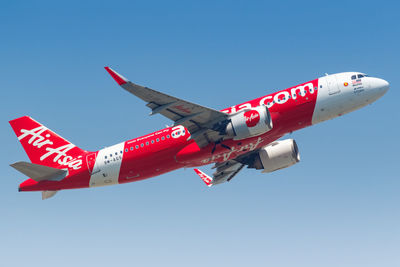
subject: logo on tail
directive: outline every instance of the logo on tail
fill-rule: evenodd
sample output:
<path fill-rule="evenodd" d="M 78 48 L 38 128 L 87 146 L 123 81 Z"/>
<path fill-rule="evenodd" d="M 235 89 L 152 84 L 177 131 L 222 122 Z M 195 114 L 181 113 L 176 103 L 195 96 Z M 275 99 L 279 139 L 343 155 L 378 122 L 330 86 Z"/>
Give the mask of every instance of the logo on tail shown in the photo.
<path fill-rule="evenodd" d="M 67 167 L 76 170 L 82 168 L 82 155 L 84 151 L 69 142 L 56 134 L 44 126 L 29 117 L 26 116 L 10 121 L 10 123 L 19 140 L 23 146 L 26 152 L 33 163 L 45 165 L 52 167 Z"/>

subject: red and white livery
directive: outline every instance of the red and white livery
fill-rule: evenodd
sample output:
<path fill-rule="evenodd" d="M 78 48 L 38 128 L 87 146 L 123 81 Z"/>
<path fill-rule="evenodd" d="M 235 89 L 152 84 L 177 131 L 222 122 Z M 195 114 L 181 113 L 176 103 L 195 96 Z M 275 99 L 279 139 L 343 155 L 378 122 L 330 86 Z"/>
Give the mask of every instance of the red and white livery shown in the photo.
<path fill-rule="evenodd" d="M 30 178 L 20 184 L 19 191 L 42 191 L 42 199 L 51 197 L 60 190 L 120 184 L 142 180 L 181 168 L 196 167 L 214 163 L 215 172 L 210 176 L 198 169 L 193 169 L 208 186 L 229 181 L 244 167 L 270 172 L 291 166 L 301 160 L 296 142 L 292 139 L 278 140 L 289 133 L 314 124 L 337 117 L 372 103 L 385 94 L 389 87 L 389 82 L 357 72 L 347 72 L 329 75 L 307 82 L 224 109 L 220 111 L 183 100 L 131 82 L 107 66 L 107 71 L 121 87 L 145 101 L 151 110 L 150 115 L 160 114 L 174 121 L 173 126 L 93 152 L 84 150 L 76 146 L 33 119 L 27 116 L 12 120 L 10 123 L 31 162 L 17 162 L 10 165 Z"/>

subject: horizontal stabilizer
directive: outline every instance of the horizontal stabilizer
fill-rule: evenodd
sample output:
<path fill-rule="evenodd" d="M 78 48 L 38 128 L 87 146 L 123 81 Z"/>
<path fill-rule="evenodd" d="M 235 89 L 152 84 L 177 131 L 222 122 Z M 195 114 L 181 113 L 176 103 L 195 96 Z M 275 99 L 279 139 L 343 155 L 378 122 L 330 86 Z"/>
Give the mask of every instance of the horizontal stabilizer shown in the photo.
<path fill-rule="evenodd" d="M 42 191 L 42 200 L 43 200 L 53 197 L 58 191 Z"/>
<path fill-rule="evenodd" d="M 10 165 L 12 167 L 24 174 L 30 178 L 38 182 L 40 181 L 47 180 L 59 181 L 66 177 L 68 174 L 68 170 L 59 169 L 31 163 L 27 162 L 24 162 L 20 161 L 22 162 L 17 162 Z"/>

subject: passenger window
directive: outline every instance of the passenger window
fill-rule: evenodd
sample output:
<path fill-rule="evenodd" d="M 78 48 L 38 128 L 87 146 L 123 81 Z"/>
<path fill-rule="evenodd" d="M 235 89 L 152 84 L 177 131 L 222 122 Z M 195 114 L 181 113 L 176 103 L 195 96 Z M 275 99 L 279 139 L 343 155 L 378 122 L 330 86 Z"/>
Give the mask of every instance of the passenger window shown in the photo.
<path fill-rule="evenodd" d="M 147 140 L 146 145 L 149 145 L 149 142 Z"/>
<path fill-rule="evenodd" d="M 138 149 L 139 147 L 139 145 L 136 145 L 135 148 Z"/>
<path fill-rule="evenodd" d="M 170 135 L 167 135 L 167 138 L 170 138 Z"/>
<path fill-rule="evenodd" d="M 151 140 L 151 144 L 154 144 L 154 140 Z"/>
<path fill-rule="evenodd" d="M 130 147 L 130 150 L 133 151 L 133 147 Z"/>
<path fill-rule="evenodd" d="M 160 141 L 158 137 L 156 140 L 156 142 L 159 142 Z"/>
<path fill-rule="evenodd" d="M 356 75 L 354 75 L 350 77 L 352 78 L 350 79 L 355 80 L 356 79 Z"/>
<path fill-rule="evenodd" d="M 125 151 L 126 152 L 130 151 L 126 148 Z"/>
<path fill-rule="evenodd" d="M 165 139 L 164 135 L 162 138 L 161 136 L 161 140 L 165 140 Z"/>
<path fill-rule="evenodd" d="M 143 143 L 139 146 L 144 147 L 144 144 Z"/>

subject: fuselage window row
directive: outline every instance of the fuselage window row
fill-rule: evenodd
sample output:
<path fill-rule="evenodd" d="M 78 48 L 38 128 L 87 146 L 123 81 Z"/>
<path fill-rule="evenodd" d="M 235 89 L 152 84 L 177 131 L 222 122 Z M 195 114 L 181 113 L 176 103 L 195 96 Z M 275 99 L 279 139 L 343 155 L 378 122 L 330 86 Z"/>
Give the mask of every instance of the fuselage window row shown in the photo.
<path fill-rule="evenodd" d="M 163 142 L 165 140 L 165 136 L 163 136 L 160 138 L 162 139 L 158 138 L 155 140 L 151 140 L 149 144 L 149 141 L 140 144 L 140 147 L 144 147 L 144 144 L 148 145 L 153 144 L 156 142 L 160 142 L 161 139 Z M 130 148 L 126 148 L 125 151 L 125 152 L 129 152 L 129 150 L 133 151 L 135 149 L 139 149 L 139 145 L 134 146 L 136 147 L 131 146 Z M 170 138 L 170 135 L 167 135 L 166 138 Z M 112 157 L 112 154 L 110 154 L 110 157 Z M 107 156 L 105 156 L 105 159 L 107 159 Z M 122 150 L 121 153 L 122 155 Z M 173 135 L 174 137 L 174 134 Z M 117 153 L 116 154 L 117 156 Z"/>

